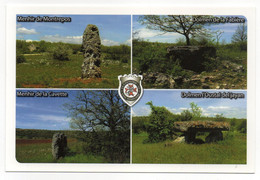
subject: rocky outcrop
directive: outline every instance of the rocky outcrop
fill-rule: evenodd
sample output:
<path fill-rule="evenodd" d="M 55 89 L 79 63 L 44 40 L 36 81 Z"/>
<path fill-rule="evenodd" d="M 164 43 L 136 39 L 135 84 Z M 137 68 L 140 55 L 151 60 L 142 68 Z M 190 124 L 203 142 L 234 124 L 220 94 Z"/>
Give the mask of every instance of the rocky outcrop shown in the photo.
<path fill-rule="evenodd" d="M 65 157 L 67 149 L 67 138 L 65 134 L 63 133 L 56 133 L 53 135 L 52 144 L 52 154 L 54 159 L 58 159 L 62 157 Z"/>
<path fill-rule="evenodd" d="M 172 77 L 172 76 L 161 73 L 143 73 L 143 78 L 144 83 L 151 84 L 156 88 L 169 88 L 171 89 L 175 87 L 175 81 Z"/>
<path fill-rule="evenodd" d="M 101 41 L 100 39 L 98 27 L 94 25 L 90 24 L 86 27 L 86 28 L 83 35 L 83 44 L 82 42 L 84 60 L 82 66 L 82 74 L 81 78 L 100 78 L 101 76 L 101 71 L 100 67 L 101 61 L 100 56 L 101 58 Z"/>

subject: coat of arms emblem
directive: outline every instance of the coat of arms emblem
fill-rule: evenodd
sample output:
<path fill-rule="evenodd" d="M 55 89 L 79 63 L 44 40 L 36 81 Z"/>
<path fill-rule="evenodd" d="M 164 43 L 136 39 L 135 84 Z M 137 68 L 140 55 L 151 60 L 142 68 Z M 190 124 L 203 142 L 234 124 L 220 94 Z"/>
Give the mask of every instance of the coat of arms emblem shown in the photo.
<path fill-rule="evenodd" d="M 130 106 L 132 106 L 136 103 L 138 102 L 138 101 L 141 97 L 143 93 L 143 89 L 141 85 L 141 81 L 143 77 L 140 75 L 132 74 L 134 75 L 131 74 L 127 75 L 121 76 L 123 75 L 118 76 L 119 82 L 119 89 L 118 89 L 120 97 L 122 98 L 122 100 Z"/>

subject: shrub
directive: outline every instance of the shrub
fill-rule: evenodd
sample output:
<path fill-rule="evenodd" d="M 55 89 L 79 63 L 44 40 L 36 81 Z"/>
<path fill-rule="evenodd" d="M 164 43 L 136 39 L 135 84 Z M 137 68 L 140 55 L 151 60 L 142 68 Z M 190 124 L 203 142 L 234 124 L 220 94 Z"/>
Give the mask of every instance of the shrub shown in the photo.
<path fill-rule="evenodd" d="M 26 60 L 25 56 L 21 54 L 17 54 L 16 57 L 16 63 L 19 63 L 17 64 L 22 63 L 26 62 Z"/>
<path fill-rule="evenodd" d="M 149 122 L 149 117 L 147 116 L 137 116 L 139 117 L 134 117 L 132 118 L 132 122 L 133 132 L 138 134 L 139 133 L 143 132 L 147 130 L 147 126 Z"/>
<path fill-rule="evenodd" d="M 171 139 L 174 134 L 172 126 L 173 126 L 174 119 L 174 115 L 164 107 L 162 107 L 154 106 L 151 101 L 146 104 L 151 106 L 151 113 L 149 117 L 149 123 L 147 129 L 147 133 L 149 134 L 147 142 L 158 142 L 163 141 L 169 138 Z"/>
<path fill-rule="evenodd" d="M 61 60 L 61 61 L 70 60 L 70 55 L 72 54 L 72 50 L 69 47 L 62 43 L 58 43 L 56 47 L 53 50 L 53 54 L 52 54 L 54 59 Z"/>
<path fill-rule="evenodd" d="M 247 131 L 247 121 L 245 119 L 243 120 L 242 121 L 238 127 L 238 131 L 240 131 L 242 133 L 246 133 Z"/>
<path fill-rule="evenodd" d="M 192 120 L 193 117 L 191 112 L 188 110 L 183 110 L 180 115 L 179 117 L 179 121 L 188 121 Z"/>

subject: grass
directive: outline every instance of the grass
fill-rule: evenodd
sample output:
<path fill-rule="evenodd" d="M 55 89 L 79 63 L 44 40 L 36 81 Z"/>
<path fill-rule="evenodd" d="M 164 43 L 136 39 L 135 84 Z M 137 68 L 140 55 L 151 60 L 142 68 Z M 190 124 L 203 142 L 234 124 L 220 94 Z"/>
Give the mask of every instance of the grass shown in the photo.
<path fill-rule="evenodd" d="M 75 141 L 69 141 L 68 146 L 70 150 L 70 151 L 69 155 L 65 157 L 58 160 L 54 160 L 52 156 L 51 142 L 42 143 L 26 144 L 16 144 L 16 158 L 18 162 L 23 163 L 106 163 L 105 159 L 101 156 L 94 156 L 90 154 L 84 154 L 81 152 L 79 152 L 79 147 L 77 141 L 73 140 Z"/>
<path fill-rule="evenodd" d="M 229 132 L 224 134 L 224 140 L 217 143 L 205 144 L 198 145 L 181 143 L 179 144 L 175 143 L 171 146 L 164 147 L 166 142 L 155 143 L 151 144 L 143 144 L 143 141 L 149 137 L 146 133 L 137 134 L 133 134 L 133 144 L 132 157 L 133 163 L 152 163 L 165 164 L 169 163 L 174 164 L 246 164 L 246 135 L 236 132 Z"/>
<path fill-rule="evenodd" d="M 46 53 L 42 53 L 40 54 L 25 54 L 26 62 L 24 63 L 17 64 L 16 69 L 16 87 L 19 88 L 118 88 L 118 75 L 130 73 L 130 64 L 126 63 L 115 63 L 101 64 L 102 78 L 81 80 L 81 66 L 83 62 L 83 58 L 82 54 L 74 54 L 70 56 L 71 61 L 62 61 L 54 60 L 50 54 Z"/>

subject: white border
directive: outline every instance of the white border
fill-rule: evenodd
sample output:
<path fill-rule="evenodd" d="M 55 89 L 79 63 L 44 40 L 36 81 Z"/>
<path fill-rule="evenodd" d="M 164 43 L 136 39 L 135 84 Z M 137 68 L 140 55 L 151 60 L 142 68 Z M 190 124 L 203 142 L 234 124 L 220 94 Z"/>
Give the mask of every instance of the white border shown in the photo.
<path fill-rule="evenodd" d="M 158 6 L 154 7 L 140 6 L 139 7 L 133 6 L 113 6 L 102 7 L 98 6 L 86 7 L 78 7 L 69 5 L 65 6 L 28 6 L 7 6 L 6 23 L 6 93 L 6 167 L 6 171 L 28 171 L 65 172 L 199 172 L 232 173 L 252 173 L 256 170 L 254 169 L 255 157 L 255 8 L 243 7 L 238 8 L 228 7 L 195 7 L 187 6 L 183 7 L 179 6 L 171 7 Z M 210 15 L 244 15 L 248 21 L 248 88 L 247 92 L 248 106 L 247 111 L 248 115 L 247 154 L 247 165 L 222 165 L 174 164 L 66 164 L 36 163 L 18 163 L 15 158 L 15 73 L 15 56 L 16 24 L 16 14 L 124 14 L 128 15 L 135 14 L 161 14 Z"/>

